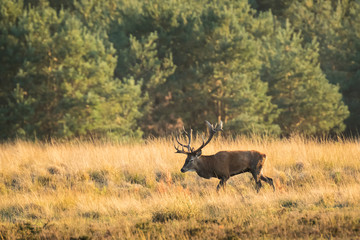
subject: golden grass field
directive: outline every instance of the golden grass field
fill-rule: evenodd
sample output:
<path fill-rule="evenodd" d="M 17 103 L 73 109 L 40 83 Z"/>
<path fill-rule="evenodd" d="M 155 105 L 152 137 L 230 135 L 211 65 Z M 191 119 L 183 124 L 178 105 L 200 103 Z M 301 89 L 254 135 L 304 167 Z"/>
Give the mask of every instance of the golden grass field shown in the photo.
<path fill-rule="evenodd" d="M 274 179 L 277 189 L 275 193 L 266 183 L 258 194 L 250 172 L 230 178 L 225 191 L 216 192 L 217 179 L 202 179 L 192 172 L 184 174 L 180 172 L 186 156 L 182 154 L 175 154 L 172 139 L 153 139 L 138 143 L 123 144 L 98 142 L 36 143 L 19 141 L 0 145 L 0 239 L 185 239 L 292 239 L 296 238 L 309 239 L 360 239 L 360 145 L 359 140 L 318 141 L 295 137 L 283 140 L 267 138 L 239 138 L 232 140 L 217 137 L 203 150 L 203 154 L 213 154 L 221 150 L 257 150 L 268 155 L 264 173 Z"/>

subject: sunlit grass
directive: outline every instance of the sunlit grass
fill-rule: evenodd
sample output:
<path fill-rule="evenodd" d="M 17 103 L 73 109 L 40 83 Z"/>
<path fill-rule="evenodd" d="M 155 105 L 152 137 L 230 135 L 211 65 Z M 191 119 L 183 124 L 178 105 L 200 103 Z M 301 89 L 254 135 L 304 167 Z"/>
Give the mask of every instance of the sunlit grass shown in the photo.
<path fill-rule="evenodd" d="M 268 159 L 265 165 L 264 174 L 274 178 L 277 189 L 275 193 L 266 183 L 259 193 L 256 192 L 251 174 L 243 174 L 231 178 L 225 191 L 216 192 L 217 179 L 205 180 L 192 173 L 182 174 L 179 170 L 183 164 L 186 155 L 174 154 L 173 142 L 169 139 L 153 139 L 138 143 L 127 144 L 75 142 L 61 143 L 32 143 L 19 141 L 0 145 L 0 239 L 22 238 L 26 236 L 35 236 L 35 238 L 66 238 L 75 237 L 132 239 L 137 238 L 175 238 L 179 239 L 198 238 L 204 239 L 239 238 L 331 238 L 358 237 L 360 226 L 360 145 L 358 141 L 323 141 L 309 140 L 299 137 L 281 140 L 274 139 L 248 138 L 226 139 L 219 137 L 209 144 L 204 150 L 203 154 L 213 154 L 221 150 L 257 150 L 267 154 Z M 201 141 L 194 141 L 195 146 Z"/>

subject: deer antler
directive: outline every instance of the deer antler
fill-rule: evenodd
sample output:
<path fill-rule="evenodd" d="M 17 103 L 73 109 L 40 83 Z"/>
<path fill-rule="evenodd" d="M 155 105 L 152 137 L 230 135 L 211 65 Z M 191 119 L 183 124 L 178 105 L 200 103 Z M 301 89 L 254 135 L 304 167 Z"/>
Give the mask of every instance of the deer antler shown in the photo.
<path fill-rule="evenodd" d="M 187 145 L 180 143 L 179 138 L 178 140 L 178 136 L 175 137 L 177 138 L 175 138 L 177 142 L 182 148 L 182 150 L 181 150 L 177 147 L 174 145 L 175 149 L 177 150 L 176 153 L 185 153 L 183 154 L 191 153 L 192 151 L 191 145 L 192 131 L 194 131 L 190 128 L 189 134 L 185 129 L 184 127 L 182 131 L 182 133 L 185 134 L 188 139 L 188 143 Z M 188 152 L 185 151 L 184 148 L 187 148 L 188 150 Z"/>
<path fill-rule="evenodd" d="M 192 152 L 197 152 L 201 151 L 201 149 L 205 147 L 212 139 L 216 132 L 224 130 L 222 128 L 223 124 L 221 120 L 219 124 L 220 125 L 216 124 L 214 126 L 207 121 L 205 121 L 206 124 L 209 130 L 209 135 L 210 133 L 208 140 L 205 142 L 204 138 L 202 137 L 203 138 L 203 142 L 202 145 L 196 150 Z"/>
<path fill-rule="evenodd" d="M 224 130 L 222 128 L 223 124 L 221 120 L 219 124 L 220 125 L 216 124 L 214 126 L 207 121 L 205 121 L 206 124 L 209 130 L 209 134 L 210 134 L 208 139 L 205 143 L 205 140 L 203 136 L 202 135 L 203 141 L 203 142 L 201 146 L 196 150 L 194 150 L 191 146 L 192 131 L 194 131 L 190 128 L 189 134 L 183 127 L 182 134 L 185 134 L 188 139 L 188 143 L 187 145 L 183 144 L 179 141 L 178 136 L 175 137 L 176 141 L 182 148 L 183 149 L 179 149 L 175 144 L 174 146 L 177 151 L 175 152 L 178 153 L 185 153 L 183 154 L 195 153 L 199 152 L 203 148 L 210 142 L 216 132 Z M 184 148 L 187 148 L 188 150 L 189 151 L 185 151 Z"/>

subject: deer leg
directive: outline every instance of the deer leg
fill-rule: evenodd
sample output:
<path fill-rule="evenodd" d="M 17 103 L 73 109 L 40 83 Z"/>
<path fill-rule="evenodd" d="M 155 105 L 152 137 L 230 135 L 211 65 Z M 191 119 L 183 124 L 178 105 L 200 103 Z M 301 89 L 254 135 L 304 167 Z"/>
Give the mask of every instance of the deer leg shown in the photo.
<path fill-rule="evenodd" d="M 255 181 L 256 185 L 256 189 L 258 193 L 259 191 L 262 186 L 260 179 L 260 174 L 255 172 L 251 172 Z"/>
<path fill-rule="evenodd" d="M 228 177 L 223 177 L 222 179 L 221 177 L 219 184 L 217 186 L 217 191 L 221 190 L 219 189 L 222 188 L 224 189 L 226 185 L 226 181 L 230 178 Z"/>
<path fill-rule="evenodd" d="M 257 193 L 259 192 L 261 187 L 262 187 L 261 181 L 257 181 L 256 183 L 256 187 Z"/>
<path fill-rule="evenodd" d="M 273 179 L 262 175 L 260 177 L 261 180 L 266 182 L 271 186 L 272 186 L 274 191 L 275 191 L 275 187 L 273 183 Z"/>
<path fill-rule="evenodd" d="M 217 186 L 217 191 L 219 191 L 221 187 L 223 187 L 224 182 L 223 182 L 222 178 Z"/>

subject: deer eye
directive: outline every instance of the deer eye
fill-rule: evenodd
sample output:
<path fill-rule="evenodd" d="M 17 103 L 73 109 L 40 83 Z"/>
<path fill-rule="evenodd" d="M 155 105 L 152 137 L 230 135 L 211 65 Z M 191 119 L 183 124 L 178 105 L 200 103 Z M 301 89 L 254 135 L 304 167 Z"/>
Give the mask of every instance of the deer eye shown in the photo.
<path fill-rule="evenodd" d="M 195 159 L 193 157 L 189 157 L 187 161 L 190 162 L 191 162 Z"/>

